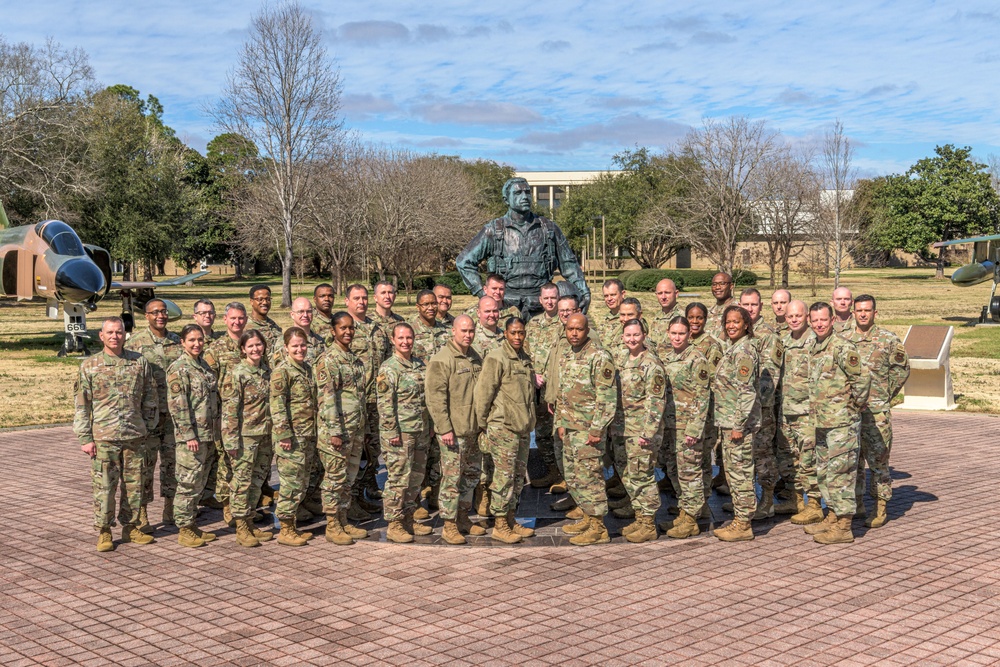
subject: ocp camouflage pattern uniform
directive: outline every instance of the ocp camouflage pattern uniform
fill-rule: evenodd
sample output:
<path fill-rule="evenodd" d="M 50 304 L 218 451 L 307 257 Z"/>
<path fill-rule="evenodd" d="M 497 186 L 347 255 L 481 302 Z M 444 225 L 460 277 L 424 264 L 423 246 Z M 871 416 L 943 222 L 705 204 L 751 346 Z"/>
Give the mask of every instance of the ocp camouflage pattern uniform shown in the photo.
<path fill-rule="evenodd" d="M 230 484 L 230 511 L 235 519 L 245 519 L 253 515 L 260 497 L 262 485 L 270 477 L 273 448 L 269 396 L 270 369 L 262 361 L 260 366 L 256 366 L 244 359 L 227 374 L 221 390 L 222 414 L 222 440 L 226 451 L 238 450 L 232 458 L 232 476 Z"/>
<path fill-rule="evenodd" d="M 454 323 L 455 317 L 449 313 L 447 313 L 442 317 L 438 314 L 437 321 L 445 326 L 450 330 Z M 475 317 L 473 317 L 473 318 L 475 322 Z"/>
<path fill-rule="evenodd" d="M 415 315 L 409 322 L 414 330 L 414 341 L 411 354 L 422 359 L 426 365 L 430 358 L 448 342 L 451 334 L 449 327 L 435 320 L 434 326 L 428 326 L 419 315 Z M 436 441 L 432 438 L 428 445 L 426 456 L 426 464 L 423 474 L 423 485 L 431 487 L 439 486 L 441 478 L 441 452 Z"/>
<path fill-rule="evenodd" d="M 855 345 L 832 331 L 823 342 L 814 338 L 809 365 L 810 377 L 810 408 L 814 421 L 818 485 L 825 504 L 838 518 L 853 515 L 856 509 L 855 489 L 859 448 L 860 409 L 867 403 L 871 383 L 869 374 L 863 371 L 860 356 Z"/>
<path fill-rule="evenodd" d="M 832 326 L 834 333 L 838 334 L 842 336 L 849 337 L 849 334 L 855 330 L 857 325 L 853 312 L 846 320 L 842 321 L 835 316 L 834 315 Z"/>
<path fill-rule="evenodd" d="M 142 464 L 141 443 L 157 424 L 159 403 L 155 380 L 148 362 L 137 352 L 123 351 L 121 358 L 102 352 L 82 360 L 74 390 L 75 396 L 74 431 L 81 445 L 96 443 L 96 453 L 91 466 L 94 502 L 94 525 L 98 530 L 111 527 L 114 517 L 115 497 L 120 481 L 124 482 L 129 511 L 121 518 L 124 525 L 136 525 L 142 494 Z"/>
<path fill-rule="evenodd" d="M 636 514 L 642 516 L 654 516 L 660 506 L 659 492 L 655 484 L 654 461 L 662 443 L 667 381 L 663 366 L 653 351 L 644 348 L 634 359 L 627 350 L 618 360 L 617 389 L 618 397 L 616 415 L 609 429 L 609 437 L 621 442 L 621 446 L 613 448 L 615 467 L 618 471 Z"/>
<path fill-rule="evenodd" d="M 506 340 L 486 356 L 474 393 L 474 401 L 477 424 L 481 430 L 485 427 L 485 434 L 481 441 L 482 450 L 491 457 L 494 465 L 492 477 L 489 481 L 492 516 L 501 517 L 516 509 L 526 476 L 530 434 L 535 426 L 535 397 L 534 374 L 531 358 L 524 350 L 516 351 Z"/>
<path fill-rule="evenodd" d="M 684 316 L 684 311 L 675 305 L 671 310 L 664 314 L 661 307 L 653 318 L 649 326 L 646 344 L 651 349 L 662 359 L 662 352 L 670 349 L 669 332 L 669 324 L 672 319 L 679 316 Z"/>
<path fill-rule="evenodd" d="M 307 330 L 307 348 L 305 361 L 312 366 L 325 351 L 326 347 L 325 339 L 311 330 Z M 281 343 L 270 352 L 269 365 L 272 369 L 276 369 L 279 364 L 289 359 L 288 353 L 284 345 Z"/>
<path fill-rule="evenodd" d="M 715 373 L 723 353 L 721 341 L 711 334 L 704 332 L 696 338 L 691 337 L 691 344 L 703 354 L 709 363 L 710 377 L 710 388 L 714 381 Z M 716 463 L 722 468 L 722 456 L 721 445 L 719 441 L 719 432 L 714 420 L 714 392 L 711 391 L 708 415 L 705 428 L 704 441 L 705 449 L 709 452 L 715 450 Z M 710 485 L 706 490 L 706 495 L 711 493 Z M 661 462 L 661 466 L 666 470 L 665 466 Z"/>
<path fill-rule="evenodd" d="M 664 418 L 664 430 L 671 429 L 674 435 L 676 468 L 679 507 L 692 517 L 698 516 L 707 497 L 712 474 L 711 447 L 705 437 L 706 425 L 710 419 L 711 395 L 711 385 L 714 369 L 697 347 L 689 344 L 680 354 L 674 352 L 672 348 L 661 357 L 668 380 Z M 699 441 L 693 445 L 687 445 L 686 436 L 695 438 Z"/>
<path fill-rule="evenodd" d="M 403 317 L 394 312 L 390 312 L 386 317 L 381 315 L 376 311 L 369 316 L 373 322 L 379 326 L 384 331 L 385 335 L 391 339 L 393 328 L 397 323 L 405 321 Z"/>
<path fill-rule="evenodd" d="M 282 346 L 283 330 L 272 318 L 266 316 L 264 321 L 258 321 L 251 315 L 248 316 L 245 331 L 253 330 L 257 330 L 261 332 L 265 339 L 267 348 L 265 353 L 269 354 L 278 347 Z"/>
<path fill-rule="evenodd" d="M 780 424 L 782 438 L 788 443 L 796 470 L 795 487 L 799 497 L 806 493 L 810 499 L 820 499 L 817 477 L 815 451 L 815 428 L 810 411 L 810 378 L 809 365 L 816 334 L 808 328 L 797 341 L 789 331 L 783 337 L 783 353 L 782 388 L 780 408 Z"/>
<path fill-rule="evenodd" d="M 595 317 L 594 329 L 591 334 L 596 333 L 602 347 L 609 350 L 617 350 L 621 345 L 622 326 L 619 314 L 609 312 Z"/>
<path fill-rule="evenodd" d="M 502 303 L 499 313 L 498 326 L 503 330 L 506 320 L 512 317 L 521 317 L 521 311 L 515 306 L 508 306 L 504 307 Z M 477 327 L 482 325 L 479 325 L 478 300 L 463 312 L 470 317 L 477 323 Z"/>
<path fill-rule="evenodd" d="M 202 358 L 215 374 L 217 379 L 217 387 L 221 390 L 227 375 L 241 360 L 238 340 L 232 338 L 227 331 L 225 335 L 214 341 L 205 348 Z M 215 429 L 216 469 L 215 492 L 217 500 L 224 503 L 228 502 L 230 495 L 229 490 L 232 477 L 232 462 L 223 444 L 221 434 L 221 408 Z M 211 478 L 205 484 L 211 483 Z"/>
<path fill-rule="evenodd" d="M 367 317 L 362 321 L 355 320 L 355 333 L 349 348 L 364 366 L 364 395 L 366 415 L 362 437 L 364 458 L 366 462 L 363 472 L 352 477 L 352 495 L 358 495 L 364 488 L 378 485 L 376 480 L 380 450 L 378 426 L 377 396 L 375 382 L 381 363 L 392 354 L 392 345 L 389 337 L 391 329 L 386 330 L 371 317 Z M 331 340 L 327 340 L 328 350 L 338 346 Z M 383 318 L 394 323 L 399 320 L 391 318 Z"/>
<path fill-rule="evenodd" d="M 483 359 L 496 347 L 502 344 L 504 340 L 504 333 L 503 329 L 498 327 L 495 332 L 491 332 L 481 323 L 477 321 L 475 333 L 472 343 L 472 346 Z"/>
<path fill-rule="evenodd" d="M 157 458 L 160 459 L 159 477 L 160 481 L 160 497 L 173 498 L 176 490 L 175 463 L 175 441 L 174 428 L 168 413 L 166 376 L 168 367 L 183 354 L 179 336 L 171 332 L 167 332 L 165 337 L 157 337 L 149 328 L 132 336 L 125 344 L 125 349 L 140 353 L 148 362 L 152 371 L 159 399 L 159 415 L 157 426 L 147 436 L 142 446 L 143 464 L 142 481 L 143 485 L 142 504 L 147 505 L 153 498 L 153 481 Z"/>
<path fill-rule="evenodd" d="M 347 511 L 351 498 L 351 487 L 357 477 L 366 435 L 367 406 L 366 397 L 366 365 L 350 350 L 344 350 L 334 342 L 313 368 L 318 394 L 317 450 L 325 471 L 321 487 L 324 512 L 328 515 L 337 514 L 342 509 Z M 338 446 L 331 442 L 332 437 L 339 437 L 343 442 Z"/>
<path fill-rule="evenodd" d="M 756 347 L 751 337 L 745 336 L 734 342 L 728 342 L 716 370 L 713 386 L 715 423 L 718 429 L 727 481 L 731 492 L 735 518 L 748 523 L 756 509 L 756 495 L 754 483 L 753 435 L 759 427 L 761 416 L 759 389 L 759 360 Z M 741 431 L 744 437 L 739 442 L 732 438 L 732 430 Z"/>
<path fill-rule="evenodd" d="M 478 442 L 479 431 L 474 412 L 474 390 L 482 368 L 482 357 L 470 346 L 467 353 L 462 353 L 453 340 L 431 357 L 427 367 L 425 386 L 426 402 L 441 455 L 441 475 L 439 497 L 440 516 L 444 520 L 455 521 L 460 506 L 466 509 L 471 506 L 473 493 L 480 479 L 482 457 Z M 454 432 L 454 444 L 450 447 L 442 443 L 441 436 L 450 432 Z"/>
<path fill-rule="evenodd" d="M 280 492 L 275 513 L 279 520 L 294 520 L 300 503 L 312 489 L 313 482 L 320 483 L 321 475 L 314 474 L 318 466 L 318 457 L 316 447 L 317 387 L 314 379 L 311 365 L 308 361 L 300 363 L 289 357 L 277 365 L 270 376 L 269 403 L 272 425 L 272 440 L 276 455 Z M 291 449 L 285 450 L 279 443 L 284 440 L 291 441 Z"/>
<path fill-rule="evenodd" d="M 400 521 L 415 511 L 427 463 L 427 454 L 431 437 L 430 420 L 425 401 L 425 363 L 420 357 L 412 356 L 409 361 L 394 353 L 390 358 L 382 362 L 376 382 L 380 422 L 379 427 L 382 451 L 385 457 L 387 477 L 383 493 L 383 511 L 386 522 Z M 396 445 L 390 441 L 395 438 L 400 438 Z"/>
<path fill-rule="evenodd" d="M 333 335 L 332 312 L 331 316 L 327 316 L 314 307 L 314 318 L 310 325 L 310 330 L 325 341 Z"/>
<path fill-rule="evenodd" d="M 863 368 L 871 375 L 871 386 L 867 408 L 861 412 L 859 471 L 856 487 L 856 499 L 863 499 L 865 487 L 865 461 L 872 472 L 872 497 L 888 501 L 892 496 L 889 460 L 892 444 L 891 403 L 909 377 L 910 369 L 908 356 L 902 344 L 894 333 L 873 324 L 867 333 L 855 331 L 847 338 L 857 346 Z"/>
<path fill-rule="evenodd" d="M 168 407 L 174 426 L 176 438 L 176 478 L 177 490 L 174 502 L 175 523 L 182 528 L 194 525 L 197 514 L 197 504 L 207 484 L 214 445 L 215 430 L 219 412 L 219 398 L 216 376 L 202 358 L 195 358 L 183 352 L 180 357 L 170 365 L 167 371 L 166 382 L 168 386 Z M 198 452 L 191 452 L 187 446 L 188 440 L 198 440 Z"/>
<path fill-rule="evenodd" d="M 753 323 L 754 336 L 752 340 L 757 350 L 759 362 L 759 391 L 761 407 L 761 418 L 758 430 L 754 433 L 752 445 L 757 481 L 765 492 L 770 493 L 778 480 L 778 469 L 774 446 L 776 428 L 775 411 L 775 399 L 777 388 L 780 384 L 782 356 L 782 343 L 774 328 L 762 318 Z"/>
<path fill-rule="evenodd" d="M 713 303 L 708 309 L 704 330 L 706 333 L 710 334 L 720 341 L 725 341 L 724 329 L 721 318 L 726 308 L 731 305 L 740 305 L 731 297 L 721 304 Z"/>
<path fill-rule="evenodd" d="M 537 372 L 544 371 L 551 351 L 563 334 L 563 324 L 557 315 L 550 317 L 543 312 L 530 320 L 526 327 L 526 349 L 531 357 L 533 366 Z M 544 402 L 544 387 L 536 392 L 536 410 L 535 445 L 547 470 L 558 466 L 555 455 L 553 436 L 553 419 Z"/>
<path fill-rule="evenodd" d="M 589 338 L 580 348 L 574 349 L 568 342 L 561 344 L 550 355 L 546 376 L 549 380 L 546 389 L 546 402 L 554 405 L 554 428 L 565 428 L 564 438 L 557 440 L 557 456 L 561 459 L 568 490 L 579 507 L 589 516 L 603 517 L 608 511 L 602 463 L 606 448 L 606 429 L 614 417 L 617 401 L 614 364 L 610 354 Z M 600 438 L 595 445 L 587 444 L 588 436 Z"/>

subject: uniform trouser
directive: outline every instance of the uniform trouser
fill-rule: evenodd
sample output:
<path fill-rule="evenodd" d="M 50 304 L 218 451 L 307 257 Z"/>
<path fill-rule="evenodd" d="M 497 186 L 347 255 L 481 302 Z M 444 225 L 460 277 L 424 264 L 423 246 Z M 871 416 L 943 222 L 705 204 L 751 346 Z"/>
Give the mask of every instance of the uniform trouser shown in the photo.
<path fill-rule="evenodd" d="M 317 452 L 325 470 L 321 486 L 322 503 L 326 514 L 331 514 L 348 509 L 352 494 L 352 487 L 358 477 L 362 453 L 364 449 L 365 435 L 364 430 L 360 430 L 356 433 L 350 434 L 343 438 L 341 448 L 335 448 L 326 440 L 321 439 L 317 443 Z"/>
<path fill-rule="evenodd" d="M 474 490 L 479 483 L 482 463 L 482 455 L 479 445 L 478 434 L 461 437 L 455 436 L 455 444 L 450 447 L 441 442 L 440 435 L 436 437 L 441 459 L 441 476 L 439 498 L 440 515 L 443 520 L 456 521 L 459 504 L 471 503 Z"/>
<path fill-rule="evenodd" d="M 363 455 L 365 462 L 365 466 L 352 482 L 352 494 L 357 495 L 363 489 L 372 485 L 377 485 L 377 474 L 379 466 L 380 444 L 378 429 L 379 420 L 377 410 L 377 404 L 371 403 L 366 406 L 366 423 L 363 440 Z"/>
<path fill-rule="evenodd" d="M 862 498 L 865 490 L 865 473 L 864 468 L 866 462 L 872 473 L 871 489 L 873 497 L 887 501 L 892 498 L 891 479 L 889 468 L 889 460 L 892 442 L 891 415 L 889 411 L 873 413 L 866 410 L 862 415 L 860 430 L 860 453 L 858 465 L 858 479 L 856 485 L 856 498 Z"/>
<path fill-rule="evenodd" d="M 490 511 L 495 517 L 505 516 L 508 512 L 516 510 L 526 477 L 528 456 L 530 445 L 530 433 L 519 434 L 504 427 L 489 425 L 482 443 L 484 452 L 489 454 L 494 465 L 494 469 L 490 486 Z"/>
<path fill-rule="evenodd" d="M 168 413 L 161 413 L 155 430 L 138 443 L 142 460 L 142 469 L 141 480 L 142 484 L 141 505 L 145 506 L 153 500 L 154 478 L 157 459 L 160 458 L 160 493 L 162 497 L 173 498 L 176 490 L 174 429 Z M 123 483 L 119 503 L 119 521 L 123 524 L 127 523 L 125 517 L 130 513 L 130 503 Z"/>
<path fill-rule="evenodd" d="M 324 475 L 324 468 L 314 444 L 308 480 L 307 490 L 304 497 L 306 499 L 313 499 L 317 502 L 321 502 L 321 486 Z"/>
<path fill-rule="evenodd" d="M 234 518 L 246 518 L 253 515 L 260 497 L 262 485 L 270 476 L 273 448 L 271 434 L 257 436 L 240 435 L 241 444 L 232 460 L 232 478 L 230 484 L 230 509 Z"/>
<path fill-rule="evenodd" d="M 850 425 L 830 428 L 815 428 L 815 445 L 818 485 L 827 508 L 835 513 L 837 517 L 852 516 L 856 511 L 855 491 L 858 463 L 860 422 L 855 422 Z"/>
<path fill-rule="evenodd" d="M 174 498 L 174 515 L 176 524 L 180 527 L 187 527 L 194 524 L 197 513 L 197 505 L 205 488 L 210 471 L 209 460 L 214 452 L 214 442 L 199 442 L 198 452 L 190 452 L 186 442 L 179 442 L 176 446 L 176 480 L 177 486 Z"/>
<path fill-rule="evenodd" d="M 553 467 L 557 467 L 554 445 L 553 426 L 553 415 L 548 412 L 547 405 L 544 401 L 536 402 L 535 444 L 544 465 L 546 469 L 545 473 Z"/>
<path fill-rule="evenodd" d="M 213 443 L 207 443 L 208 450 L 206 453 L 207 457 L 205 465 L 208 471 L 204 489 L 200 500 L 205 500 L 215 495 L 216 488 L 218 481 L 217 477 L 219 456 L 217 449 Z"/>
<path fill-rule="evenodd" d="M 577 504 L 586 515 L 604 517 L 608 511 L 606 491 L 602 465 L 606 447 L 606 436 L 602 434 L 600 441 L 595 445 L 588 444 L 588 431 L 565 429 L 565 434 L 561 441 L 564 476 L 569 492 Z"/>
<path fill-rule="evenodd" d="M 786 434 L 782 427 L 781 417 L 779 407 L 775 405 L 774 419 L 777 426 L 774 439 L 774 454 L 777 466 L 778 478 L 783 482 L 785 489 L 797 488 L 798 480 L 798 459 Z"/>
<path fill-rule="evenodd" d="M 757 502 L 754 481 L 753 433 L 746 433 L 740 441 L 734 441 L 731 436 L 732 429 L 719 426 L 719 440 L 722 447 L 723 461 L 727 481 L 731 494 L 735 518 L 745 521 L 749 521 L 756 509 Z"/>
<path fill-rule="evenodd" d="M 418 432 L 405 432 L 401 434 L 398 446 L 391 444 L 388 438 L 383 438 L 381 445 L 387 469 L 387 477 L 383 492 L 383 510 L 386 521 L 402 520 L 404 516 L 416 510 L 427 464 L 427 455 L 431 440 L 429 430 L 425 430 Z"/>
<path fill-rule="evenodd" d="M 621 479 L 631 501 L 632 507 L 636 514 L 647 516 L 655 515 L 660 506 L 659 492 L 655 482 L 655 461 L 660 448 L 661 436 L 657 436 L 648 445 L 641 445 L 637 436 L 618 436 L 614 438 L 621 443 L 614 450 L 615 466 L 620 472 Z"/>
<path fill-rule="evenodd" d="M 279 444 L 274 447 L 277 463 L 279 490 L 276 512 L 277 517 L 282 520 L 294 520 L 299 506 L 308 491 L 311 476 L 317 455 L 315 437 L 299 437 L 293 434 L 291 438 L 291 448 L 287 451 Z"/>
<path fill-rule="evenodd" d="M 423 478 L 423 485 L 432 487 L 440 484 L 442 476 L 441 467 L 441 452 L 436 439 L 431 439 L 429 443 L 427 451 L 426 462 Z"/>
<path fill-rule="evenodd" d="M 688 446 L 683 428 L 673 430 L 673 438 L 676 443 L 676 463 L 679 489 L 678 506 L 691 516 L 697 516 L 711 492 L 712 466 L 711 460 L 712 448 L 705 437 Z"/>
<path fill-rule="evenodd" d="M 773 490 L 778 478 L 777 462 L 774 451 L 774 443 L 776 428 L 773 405 L 768 406 L 762 406 L 760 428 L 752 435 L 752 444 L 753 460 L 756 473 L 757 481 L 764 490 Z"/>
<path fill-rule="evenodd" d="M 127 503 L 122 504 L 119 520 L 125 525 L 133 524 L 137 521 L 142 495 L 142 468 L 143 462 L 141 449 L 143 440 L 138 440 L 111 442 L 96 442 L 96 454 L 91 466 L 94 503 L 94 524 L 97 529 L 111 527 L 115 512 L 115 499 L 120 483 L 123 487 Z"/>
<path fill-rule="evenodd" d="M 479 448 L 481 452 L 480 477 L 480 482 L 485 488 L 489 488 L 492 483 L 495 468 L 492 456 L 488 450 L 485 441 L 486 435 L 483 431 L 478 437 Z"/>
<path fill-rule="evenodd" d="M 678 451 L 676 436 L 673 428 L 665 427 L 661 443 L 658 449 L 657 461 L 665 476 L 670 483 L 675 495 L 679 497 L 680 489 L 679 477 L 677 461 Z"/>
<path fill-rule="evenodd" d="M 232 460 L 220 439 L 215 442 L 216 454 L 216 481 L 215 492 L 217 500 L 221 502 L 228 502 L 230 498 L 230 486 L 232 479 Z"/>
<path fill-rule="evenodd" d="M 820 494 L 817 479 L 815 452 L 815 440 L 814 429 L 809 415 L 783 415 L 779 435 L 781 439 L 787 443 L 792 456 L 796 472 L 794 487 L 799 495 L 806 494 L 811 498 L 820 499 Z"/>

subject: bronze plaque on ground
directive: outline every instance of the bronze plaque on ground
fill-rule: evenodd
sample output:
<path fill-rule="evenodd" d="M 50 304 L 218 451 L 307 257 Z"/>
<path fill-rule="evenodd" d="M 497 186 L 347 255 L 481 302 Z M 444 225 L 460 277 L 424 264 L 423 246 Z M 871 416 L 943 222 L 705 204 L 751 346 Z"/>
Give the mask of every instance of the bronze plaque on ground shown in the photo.
<path fill-rule="evenodd" d="M 905 349 L 911 359 L 937 359 L 946 340 L 950 326 L 946 325 L 912 325 L 904 342 Z"/>

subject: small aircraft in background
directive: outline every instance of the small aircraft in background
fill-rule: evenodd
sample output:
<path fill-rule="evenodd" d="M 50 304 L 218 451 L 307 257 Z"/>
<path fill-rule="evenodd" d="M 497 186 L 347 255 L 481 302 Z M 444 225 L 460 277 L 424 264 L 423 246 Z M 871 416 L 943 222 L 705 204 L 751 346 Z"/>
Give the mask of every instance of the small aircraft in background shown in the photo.
<path fill-rule="evenodd" d="M 0 206 L 0 295 L 14 297 L 20 301 L 40 297 L 46 300 L 46 315 L 57 320 L 60 304 L 64 314 L 64 344 L 58 356 L 62 357 L 71 352 L 89 353 L 86 314 L 95 310 L 98 303 L 113 290 L 119 291 L 122 302 L 122 316 L 128 332 L 134 328 L 134 312 L 142 313 L 147 302 L 155 297 L 155 288 L 181 285 L 208 274 L 204 271 L 159 282 L 112 280 L 112 264 L 109 252 L 98 246 L 83 244 L 75 231 L 63 221 L 47 220 L 36 224 L 11 227 L 1 204 Z M 179 306 L 163 298 L 171 321 L 181 318 L 182 313 Z"/>
<path fill-rule="evenodd" d="M 1000 284 L 1000 234 L 996 234 L 934 243 L 932 247 L 939 248 L 966 243 L 974 243 L 972 263 L 965 265 L 954 271 L 950 278 L 953 284 L 962 287 L 972 286 L 992 279 L 993 286 L 989 301 L 983 306 L 978 322 L 982 324 L 989 323 L 1000 323 L 1000 296 L 997 292 Z"/>

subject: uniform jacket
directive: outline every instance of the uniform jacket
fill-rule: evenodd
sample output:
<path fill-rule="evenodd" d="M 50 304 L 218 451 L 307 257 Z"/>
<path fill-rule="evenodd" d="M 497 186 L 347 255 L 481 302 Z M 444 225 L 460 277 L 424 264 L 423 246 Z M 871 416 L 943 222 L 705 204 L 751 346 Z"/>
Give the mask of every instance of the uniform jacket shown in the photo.
<path fill-rule="evenodd" d="M 563 334 L 563 325 L 558 316 L 550 317 L 543 313 L 532 318 L 528 323 L 526 329 L 526 350 L 532 358 L 533 366 L 540 374 L 547 364 L 548 355 L 557 341 Z"/>
<path fill-rule="evenodd" d="M 617 404 L 617 390 L 615 382 L 615 368 L 610 354 L 589 338 L 580 348 L 575 349 L 567 343 L 559 346 L 559 354 L 550 354 L 549 368 L 558 371 L 546 374 L 554 377 L 546 385 L 546 401 L 555 405 L 554 427 L 588 432 L 590 436 L 600 437 L 614 417 Z"/>
<path fill-rule="evenodd" d="M 407 361 L 398 354 L 394 354 L 381 364 L 376 383 L 378 399 L 377 403 L 380 422 L 379 429 L 382 438 L 387 439 L 398 437 L 403 433 L 419 433 L 429 430 L 429 417 L 425 400 L 425 382 L 426 366 L 421 358 L 413 356 Z"/>
<path fill-rule="evenodd" d="M 350 346 L 351 350 L 362 363 L 364 370 L 364 394 L 366 402 L 373 405 L 377 400 L 375 384 L 375 378 L 382 362 L 392 354 L 392 347 L 389 337 L 383 328 L 370 317 L 362 321 L 355 320 L 355 334 Z M 331 350 L 340 347 L 331 339 L 327 339 L 327 348 Z"/>
<path fill-rule="evenodd" d="M 759 371 L 759 389 L 762 408 L 772 408 L 775 404 L 775 399 L 781 376 L 782 350 L 782 342 L 775 329 L 763 319 L 759 319 L 754 324 L 754 336 L 752 340 L 757 349 L 760 366 Z"/>
<path fill-rule="evenodd" d="M 668 334 L 670 321 L 676 317 L 684 315 L 684 312 L 676 305 L 667 313 L 663 313 L 661 307 L 652 319 L 649 329 L 646 342 L 649 347 L 654 350 L 661 359 L 667 352 L 671 348 Z"/>
<path fill-rule="evenodd" d="M 505 339 L 502 344 L 492 350 L 484 360 L 481 374 L 474 391 L 474 403 L 477 422 L 480 428 L 491 427 L 501 427 L 518 434 L 526 434 L 533 430 L 536 421 L 534 373 L 531 358 L 524 350 L 516 351 Z"/>
<path fill-rule="evenodd" d="M 169 331 L 165 337 L 157 337 L 149 328 L 130 337 L 126 343 L 124 349 L 140 353 L 150 365 L 156 384 L 159 402 L 158 408 L 161 415 L 167 414 L 167 391 L 166 376 L 168 367 L 184 353 L 179 336 Z"/>
<path fill-rule="evenodd" d="M 642 438 L 653 441 L 661 437 L 666 401 L 667 381 L 663 366 L 655 353 L 647 349 L 633 359 L 627 351 L 619 358 L 617 383 L 618 387 L 618 405 L 615 419 L 617 435 Z"/>
<path fill-rule="evenodd" d="M 125 350 L 120 358 L 103 352 L 84 359 L 81 363 L 74 391 L 75 395 L 74 431 L 82 446 L 95 441 L 107 442 L 136 440 L 144 437 L 156 427 L 159 417 L 157 388 L 150 365 L 139 353 Z"/>
<path fill-rule="evenodd" d="M 809 366 L 815 335 L 811 329 L 807 329 L 797 341 L 789 332 L 782 337 L 782 345 L 783 353 L 782 358 L 781 411 L 783 415 L 792 416 L 800 416 L 809 414 L 810 403 L 809 392 L 810 381 Z"/>
<path fill-rule="evenodd" d="M 872 413 L 884 412 L 890 409 L 892 399 L 896 396 L 910 375 L 909 359 L 903 345 L 895 334 L 874 324 L 867 333 L 860 333 L 856 329 L 846 336 L 858 349 L 863 367 L 871 374 L 871 388 L 868 400 L 868 408 Z"/>
<path fill-rule="evenodd" d="M 831 428 L 847 426 L 860 420 L 860 410 L 867 402 L 871 383 L 870 374 L 864 371 L 856 345 L 834 333 L 830 333 L 823 342 L 814 338 L 809 362 L 810 380 L 810 408 L 816 428 Z"/>
<path fill-rule="evenodd" d="M 712 369 L 708 361 L 695 345 L 689 344 L 679 355 L 670 348 L 661 358 L 668 378 L 667 401 L 665 412 L 665 428 L 673 428 L 687 436 L 702 439 L 707 421 L 710 417 Z"/>
<path fill-rule="evenodd" d="M 498 327 L 496 334 L 487 329 L 482 324 L 477 322 L 475 334 L 472 344 L 472 346 L 483 359 L 496 347 L 503 343 L 504 337 L 503 329 Z"/>
<path fill-rule="evenodd" d="M 266 354 L 271 354 L 276 348 L 281 346 L 282 342 L 283 330 L 274 320 L 267 316 L 263 322 L 255 320 L 251 314 L 248 318 L 245 330 L 258 330 L 263 334 L 267 345 Z"/>
<path fill-rule="evenodd" d="M 169 412 L 175 428 L 175 436 L 178 443 L 182 443 L 192 439 L 210 443 L 214 440 L 216 423 L 219 415 L 219 396 L 216 376 L 202 358 L 195 358 L 186 353 L 182 353 L 181 357 L 172 363 L 167 371 L 168 397 Z"/>
<path fill-rule="evenodd" d="M 427 367 L 425 388 L 427 405 L 435 432 L 442 435 L 453 431 L 456 437 L 474 436 L 479 431 L 474 408 L 474 390 L 482 368 L 483 361 L 479 354 L 470 346 L 468 353 L 464 355 L 452 339 L 431 358 Z"/>
<path fill-rule="evenodd" d="M 366 372 L 365 365 L 353 352 L 344 350 L 334 342 L 321 357 L 313 369 L 318 392 L 318 437 L 321 443 L 332 437 L 339 437 L 345 440 L 364 429 L 366 414 L 366 394 L 365 390 Z"/>
<path fill-rule="evenodd" d="M 745 336 L 734 343 L 727 343 L 720 361 L 716 369 L 713 387 L 714 398 L 715 422 L 719 428 L 738 430 L 746 433 L 756 431 L 761 421 L 761 409 L 758 386 L 759 380 L 759 360 L 757 350 L 750 337 Z"/>
<path fill-rule="evenodd" d="M 412 350 L 413 355 L 421 358 L 425 363 L 439 350 L 447 343 L 451 335 L 449 327 L 436 321 L 433 327 L 427 325 L 419 315 L 415 315 L 409 322 L 414 330 L 414 342 Z"/>
<path fill-rule="evenodd" d="M 237 449 L 240 445 L 242 436 L 261 436 L 270 435 L 272 430 L 269 397 L 270 369 L 265 365 L 255 366 L 247 360 L 242 360 L 227 375 L 220 392 L 222 407 L 222 441 L 226 450 Z"/>
<path fill-rule="evenodd" d="M 285 358 L 271 373 L 269 398 L 273 437 L 275 441 L 290 439 L 293 435 L 300 439 L 316 437 L 317 397 L 317 389 L 311 366 L 308 362 L 299 363 L 290 358 Z"/>

